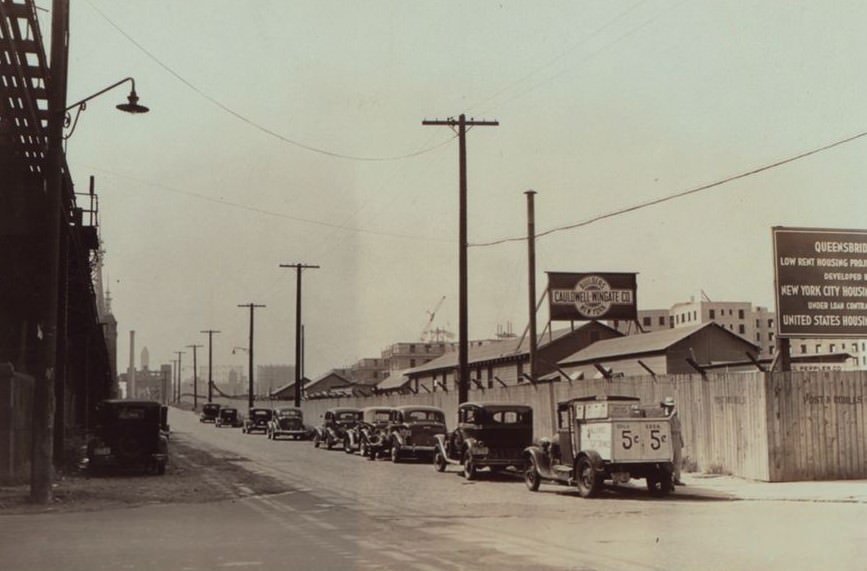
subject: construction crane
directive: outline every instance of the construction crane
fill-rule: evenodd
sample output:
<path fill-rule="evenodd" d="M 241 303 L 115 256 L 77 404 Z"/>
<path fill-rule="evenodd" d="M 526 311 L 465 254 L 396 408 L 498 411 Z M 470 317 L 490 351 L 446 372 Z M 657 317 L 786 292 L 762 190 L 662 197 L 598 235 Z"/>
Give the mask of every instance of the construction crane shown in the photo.
<path fill-rule="evenodd" d="M 429 318 L 420 336 L 420 341 L 425 341 L 430 332 L 431 332 L 431 328 L 437 312 L 445 300 L 447 296 L 442 296 L 441 298 L 432 310 L 427 311 Z"/>

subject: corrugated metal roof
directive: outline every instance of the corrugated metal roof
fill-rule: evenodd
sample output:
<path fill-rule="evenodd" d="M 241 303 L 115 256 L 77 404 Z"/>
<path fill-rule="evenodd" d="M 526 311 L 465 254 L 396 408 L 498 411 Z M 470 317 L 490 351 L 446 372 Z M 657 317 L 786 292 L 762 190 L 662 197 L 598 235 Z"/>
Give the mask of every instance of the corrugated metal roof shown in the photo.
<path fill-rule="evenodd" d="M 691 326 L 681 327 L 634 335 L 598 341 L 587 347 L 559 361 L 558 365 L 563 366 L 579 364 L 625 356 L 663 352 L 676 343 L 707 327 L 715 327 L 755 347 L 753 343 L 713 322 L 708 322 Z"/>
<path fill-rule="evenodd" d="M 376 386 L 376 390 L 385 390 L 398 389 L 404 387 L 410 380 L 404 373 L 404 371 L 394 371 L 385 379 Z"/>
<path fill-rule="evenodd" d="M 529 339 L 525 336 L 518 346 L 518 340 L 514 338 L 500 341 L 494 341 L 479 345 L 469 347 L 468 360 L 470 364 L 506 359 L 517 359 L 529 354 Z M 407 375 L 442 369 L 452 369 L 458 366 L 459 355 L 457 350 L 446 353 L 440 357 L 422 365 L 405 371 Z M 554 331 L 550 335 L 544 334 L 538 336 L 538 346 L 541 348 L 581 329 L 589 326 L 594 322 L 587 322 L 572 330 L 571 328 Z"/>

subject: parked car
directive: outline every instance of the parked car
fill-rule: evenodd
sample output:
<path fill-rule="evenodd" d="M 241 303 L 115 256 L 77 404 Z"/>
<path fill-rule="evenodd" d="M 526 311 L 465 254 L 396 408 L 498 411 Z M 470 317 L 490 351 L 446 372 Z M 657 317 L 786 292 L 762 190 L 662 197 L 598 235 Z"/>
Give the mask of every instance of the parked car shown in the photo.
<path fill-rule="evenodd" d="M 248 409 L 248 414 L 243 421 L 242 432 L 244 433 L 251 434 L 255 432 L 267 433 L 268 425 L 272 418 L 272 410 L 267 408 L 254 408 L 256 407 Z"/>
<path fill-rule="evenodd" d="M 392 462 L 396 463 L 407 457 L 433 457 L 436 447 L 436 436 L 446 433 L 445 415 L 442 409 L 430 406 L 412 405 L 397 406 L 392 412 L 389 423 L 390 455 Z"/>
<path fill-rule="evenodd" d="M 311 428 L 304 425 L 303 418 L 303 413 L 301 409 L 293 407 L 276 408 L 272 412 L 272 417 L 268 424 L 267 433 L 268 438 L 275 440 L 282 436 L 287 436 L 293 439 L 306 439 L 310 437 L 312 432 Z"/>
<path fill-rule="evenodd" d="M 663 495 L 673 491 L 672 464 L 673 453 L 669 420 L 659 405 L 641 406 L 637 397 L 619 396 L 592 396 L 572 399 L 558 404 L 558 434 L 526 449 L 525 483 L 531 491 L 537 491 L 542 480 L 568 485 L 576 484 L 581 497 L 592 497 L 599 493 L 604 480 L 611 480 L 616 483 L 626 483 L 632 478 L 645 478 L 648 489 L 653 493 Z"/>
<path fill-rule="evenodd" d="M 237 408 L 232 407 L 222 407 L 215 421 L 215 425 L 217 428 L 224 427 L 237 427 L 242 426 L 242 422 L 239 416 Z"/>
<path fill-rule="evenodd" d="M 160 475 L 164 474 L 168 460 L 168 440 L 162 430 L 163 422 L 162 405 L 157 401 L 111 399 L 102 401 L 97 404 L 95 414 L 96 426 L 93 434 L 86 444 L 84 457 L 81 462 L 81 467 L 89 470 L 98 471 L 113 467 L 126 469 L 135 468 Z"/>
<path fill-rule="evenodd" d="M 200 414 L 199 420 L 203 423 L 208 422 L 215 422 L 219 414 L 221 407 L 221 405 L 217 403 L 212 403 L 210 402 L 203 405 L 202 410 Z"/>
<path fill-rule="evenodd" d="M 515 468 L 523 470 L 526 460 L 525 450 L 532 443 L 533 411 L 531 406 L 500 403 L 467 402 L 460 405 L 458 411 L 458 424 L 455 430 L 447 434 L 441 434 L 436 437 L 436 452 L 434 456 L 434 464 L 438 472 L 444 472 L 448 464 L 456 464 L 462 467 L 464 477 L 469 480 L 476 479 L 479 468 L 502 469 Z"/>
<path fill-rule="evenodd" d="M 317 428 L 313 438 L 314 448 L 324 444 L 327 449 L 332 449 L 335 445 L 342 444 L 347 430 L 351 429 L 360 420 L 361 414 L 360 409 L 347 407 L 339 407 L 326 410 L 323 416 L 323 424 Z"/>
<path fill-rule="evenodd" d="M 359 451 L 362 456 L 374 460 L 378 457 L 389 453 L 391 440 L 389 436 L 388 429 L 393 407 L 376 406 L 378 407 L 366 407 L 361 410 L 361 420 L 351 429 L 347 430 L 343 443 L 344 451 L 348 453 Z"/>

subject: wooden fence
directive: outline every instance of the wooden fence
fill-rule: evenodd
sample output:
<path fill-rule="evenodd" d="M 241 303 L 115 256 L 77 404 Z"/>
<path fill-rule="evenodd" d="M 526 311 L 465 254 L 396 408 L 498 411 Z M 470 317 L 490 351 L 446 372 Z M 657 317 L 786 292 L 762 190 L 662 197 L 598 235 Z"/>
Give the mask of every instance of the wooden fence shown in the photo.
<path fill-rule="evenodd" d="M 600 394 L 638 395 L 645 403 L 658 402 L 668 396 L 676 399 L 685 437 L 685 468 L 701 472 L 722 473 L 763 481 L 850 479 L 867 477 L 867 434 L 864 396 L 867 372 L 832 372 L 712 374 L 704 378 L 698 375 L 620 378 L 533 385 L 522 385 L 470 391 L 470 400 L 530 404 L 535 411 L 534 433 L 536 437 L 554 433 L 553 414 L 554 404 L 573 397 Z M 358 397 L 304 401 L 302 406 L 309 424 L 317 424 L 325 409 L 336 406 L 357 406 L 421 404 L 442 407 L 450 425 L 456 417 L 457 396 L 455 391 L 413 395 Z"/>

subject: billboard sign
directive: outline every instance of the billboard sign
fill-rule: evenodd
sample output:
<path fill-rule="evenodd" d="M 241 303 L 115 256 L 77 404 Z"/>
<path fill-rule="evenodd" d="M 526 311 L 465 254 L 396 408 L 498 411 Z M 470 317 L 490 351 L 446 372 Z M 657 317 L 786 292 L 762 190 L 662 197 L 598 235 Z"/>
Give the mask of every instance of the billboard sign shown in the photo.
<path fill-rule="evenodd" d="M 637 318 L 636 295 L 636 273 L 576 273 L 548 272 L 548 282 L 549 313 L 551 321 L 562 320 L 589 320 L 616 319 L 633 320 Z"/>
<path fill-rule="evenodd" d="M 783 337 L 867 337 L 867 230 L 844 230 L 773 227 L 778 334 Z"/>

